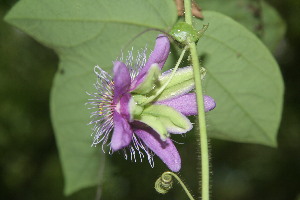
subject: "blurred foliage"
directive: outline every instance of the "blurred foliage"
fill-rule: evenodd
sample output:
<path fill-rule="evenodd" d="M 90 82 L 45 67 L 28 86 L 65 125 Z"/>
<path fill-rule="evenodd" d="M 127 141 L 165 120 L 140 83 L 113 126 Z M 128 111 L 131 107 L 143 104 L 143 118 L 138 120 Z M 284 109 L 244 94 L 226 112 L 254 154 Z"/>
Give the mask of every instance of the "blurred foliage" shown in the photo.
<path fill-rule="evenodd" d="M 49 94 L 54 74 L 57 68 L 58 59 L 54 52 L 42 46 L 21 32 L 0 20 L 0 27 L 0 97 L 0 188 L 0 198 L 14 200 L 25 199 L 75 199 L 94 199 L 96 188 L 92 188 L 81 191 L 69 197 L 63 197 L 63 177 L 49 117 Z M 300 72 L 298 68 L 300 47 L 300 28 L 299 24 L 300 10 L 300 2 L 296 0 L 269 0 L 270 4 L 276 7 L 288 26 L 286 39 L 280 43 L 275 52 L 283 73 L 286 86 L 285 105 L 282 122 L 278 138 L 279 148 L 274 149 L 257 145 L 241 144 L 216 140 L 211 140 L 211 157 L 213 169 L 212 199 L 241 200 L 298 200 L 300 193 L 300 155 L 300 107 L 299 78 Z M 108 158 L 110 166 L 108 175 L 102 189 L 103 199 L 173 199 L 187 199 L 181 190 L 176 184 L 174 189 L 164 196 L 155 193 L 153 186 L 155 179 L 160 175 L 163 164 L 155 160 L 158 167 L 151 169 L 147 162 L 136 164 L 124 160 L 120 154 Z M 197 155 L 195 151 L 196 143 L 193 135 L 184 138 L 185 145 L 178 145 L 184 162 L 190 165 L 185 165 L 180 174 L 193 192 L 197 191 L 196 166 L 195 159 Z M 14 2 L 9 0 L 3 0 L 0 5 L 0 15 L 1 19 L 12 6 Z M 175 141 L 183 142 L 182 138 L 178 136 Z M 152 176 L 157 173 L 157 177 Z"/>
<path fill-rule="evenodd" d="M 195 20 L 195 26 L 198 31 L 204 24 L 211 24 L 201 40 L 197 45 L 198 53 L 204 57 L 202 62 L 207 70 L 207 75 L 204 81 L 204 89 L 208 95 L 212 96 L 217 103 L 217 108 L 212 112 L 206 113 L 210 118 L 209 123 L 211 123 L 209 137 L 233 141 L 268 145 L 273 147 L 277 145 L 277 132 L 279 125 L 282 111 L 283 91 L 284 89 L 283 82 L 279 67 L 269 50 L 258 40 L 256 36 L 242 26 L 226 16 L 220 13 L 208 11 L 203 11 L 205 18 L 200 25 L 200 20 Z"/>
<path fill-rule="evenodd" d="M 203 10 L 211 10 L 219 12 L 231 17 L 243 25 L 249 30 L 255 34 L 273 53 L 282 39 L 285 33 L 286 29 L 285 24 L 276 10 L 266 2 L 262 0 L 226 0 L 225 4 L 223 0 L 196 0 L 201 6 Z"/>

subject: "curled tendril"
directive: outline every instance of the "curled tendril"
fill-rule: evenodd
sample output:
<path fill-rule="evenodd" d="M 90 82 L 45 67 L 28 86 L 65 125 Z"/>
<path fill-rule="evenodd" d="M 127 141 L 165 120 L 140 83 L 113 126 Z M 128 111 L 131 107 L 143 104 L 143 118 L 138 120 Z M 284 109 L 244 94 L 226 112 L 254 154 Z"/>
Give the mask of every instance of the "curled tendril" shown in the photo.
<path fill-rule="evenodd" d="M 182 181 L 175 173 L 167 171 L 168 172 L 164 172 L 156 181 L 155 184 L 155 188 L 157 192 L 161 194 L 165 194 L 172 188 L 173 184 L 173 177 L 178 181 L 186 193 L 190 200 L 194 200 L 193 196 L 191 194 L 185 185 Z"/>
<path fill-rule="evenodd" d="M 173 184 L 173 179 L 171 174 L 169 173 L 171 172 L 165 172 L 156 180 L 155 184 L 155 188 L 158 193 L 165 194 L 172 188 Z"/>

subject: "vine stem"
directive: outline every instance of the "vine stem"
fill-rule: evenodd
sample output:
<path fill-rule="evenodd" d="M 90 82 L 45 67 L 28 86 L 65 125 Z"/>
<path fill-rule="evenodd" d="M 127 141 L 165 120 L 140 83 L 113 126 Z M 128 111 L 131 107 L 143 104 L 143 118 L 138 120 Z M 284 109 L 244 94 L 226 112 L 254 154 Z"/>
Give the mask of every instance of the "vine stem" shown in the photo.
<path fill-rule="evenodd" d="M 200 176 L 201 183 L 201 187 L 200 189 L 202 193 L 202 200 L 209 200 L 209 162 L 208 143 L 206 127 L 205 113 L 204 108 L 203 94 L 201 78 L 200 71 L 200 65 L 197 52 L 196 45 L 193 41 L 189 45 L 190 52 L 192 60 L 192 63 L 194 74 L 195 87 L 197 100 L 198 112 L 199 131 L 200 139 L 200 144 L 201 166 L 201 178 Z M 186 23 L 192 25 L 191 2 L 191 0 L 184 0 L 185 14 L 185 19 Z"/>

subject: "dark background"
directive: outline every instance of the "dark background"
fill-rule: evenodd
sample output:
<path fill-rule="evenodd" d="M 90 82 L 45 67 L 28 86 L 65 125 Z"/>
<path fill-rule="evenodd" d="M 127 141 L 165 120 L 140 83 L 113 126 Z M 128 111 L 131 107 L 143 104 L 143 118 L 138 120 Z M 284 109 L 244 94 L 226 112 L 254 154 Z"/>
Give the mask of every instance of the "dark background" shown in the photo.
<path fill-rule="evenodd" d="M 0 199 L 17 200 L 46 199 L 95 199 L 96 188 L 85 189 L 66 198 L 63 194 L 63 178 L 49 112 L 49 97 L 52 80 L 57 67 L 58 59 L 53 51 L 41 45 L 28 36 L 0 20 Z M 284 109 L 278 137 L 278 148 L 275 149 L 259 145 L 247 144 L 241 144 L 217 140 L 211 140 L 212 184 L 212 200 L 300 200 L 300 99 L 299 82 L 300 72 L 299 68 L 300 58 L 300 0 L 267 0 L 271 5 L 275 7 L 287 24 L 287 31 L 286 36 L 279 46 L 275 57 L 280 64 L 286 87 Z M 176 185 L 174 190 L 164 196 L 155 193 L 153 186 L 155 179 L 161 174 L 159 159 L 155 159 L 157 168 L 151 169 L 146 162 L 139 164 L 134 164 L 114 156 L 110 160 L 114 167 L 112 171 L 113 176 L 106 178 L 102 192 L 104 199 L 187 199 L 180 188 Z M 192 163 L 180 173 L 193 192 L 197 190 L 195 153 L 190 154 L 195 150 L 195 138 L 187 136 L 185 148 L 178 147 L 185 162 Z M 17 0 L 0 0 L 0 18 L 1 20 Z M 143 175 L 137 174 L 143 170 Z"/>

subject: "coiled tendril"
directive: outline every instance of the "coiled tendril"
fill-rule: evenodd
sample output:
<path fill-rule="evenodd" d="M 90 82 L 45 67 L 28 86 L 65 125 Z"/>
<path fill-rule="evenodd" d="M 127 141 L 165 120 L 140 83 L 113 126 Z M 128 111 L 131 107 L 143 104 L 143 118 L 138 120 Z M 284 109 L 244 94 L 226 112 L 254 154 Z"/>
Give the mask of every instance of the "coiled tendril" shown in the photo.
<path fill-rule="evenodd" d="M 173 181 L 172 176 L 170 173 L 171 172 L 165 172 L 156 180 L 155 184 L 155 188 L 158 193 L 165 194 L 171 189 L 173 185 Z"/>
<path fill-rule="evenodd" d="M 172 188 L 173 184 L 173 177 L 178 181 L 186 193 L 190 200 L 194 200 L 193 196 L 191 194 L 185 185 L 182 181 L 175 173 L 167 171 L 168 172 L 164 172 L 156 181 L 155 184 L 155 188 L 157 192 L 161 194 L 165 194 Z"/>

